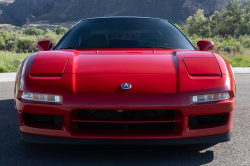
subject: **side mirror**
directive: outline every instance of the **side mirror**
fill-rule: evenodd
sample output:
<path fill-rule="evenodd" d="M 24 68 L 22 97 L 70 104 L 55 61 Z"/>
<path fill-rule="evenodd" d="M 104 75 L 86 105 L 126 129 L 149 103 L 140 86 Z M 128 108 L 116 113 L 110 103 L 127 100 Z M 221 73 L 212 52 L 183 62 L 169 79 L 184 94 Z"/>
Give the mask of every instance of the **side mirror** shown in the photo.
<path fill-rule="evenodd" d="M 49 40 L 43 40 L 38 42 L 37 41 L 36 48 L 38 51 L 49 51 L 52 47 L 52 42 Z"/>
<path fill-rule="evenodd" d="M 200 50 L 204 51 L 213 50 L 214 46 L 214 43 L 212 41 L 206 40 L 201 40 L 197 42 L 197 45 Z"/>

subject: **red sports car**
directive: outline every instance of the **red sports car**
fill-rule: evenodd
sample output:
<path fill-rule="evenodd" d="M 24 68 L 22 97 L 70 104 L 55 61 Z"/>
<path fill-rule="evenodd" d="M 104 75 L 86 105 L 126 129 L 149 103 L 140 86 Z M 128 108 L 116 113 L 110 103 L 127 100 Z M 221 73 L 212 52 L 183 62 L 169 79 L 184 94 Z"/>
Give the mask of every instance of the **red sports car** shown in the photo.
<path fill-rule="evenodd" d="M 214 48 L 213 42 L 204 40 L 197 43 L 199 49 L 196 49 L 184 34 L 170 22 L 161 19 L 133 17 L 109 17 L 82 20 L 68 31 L 53 48 L 50 41 L 38 41 L 37 46 L 38 52 L 31 55 L 21 63 L 17 73 L 15 88 L 14 101 L 20 136 L 22 141 L 34 143 L 76 144 L 178 144 L 215 143 L 227 141 L 231 139 L 233 124 L 233 117 L 235 109 L 235 97 L 236 89 L 234 75 L 230 64 L 218 54 L 208 51 Z"/>

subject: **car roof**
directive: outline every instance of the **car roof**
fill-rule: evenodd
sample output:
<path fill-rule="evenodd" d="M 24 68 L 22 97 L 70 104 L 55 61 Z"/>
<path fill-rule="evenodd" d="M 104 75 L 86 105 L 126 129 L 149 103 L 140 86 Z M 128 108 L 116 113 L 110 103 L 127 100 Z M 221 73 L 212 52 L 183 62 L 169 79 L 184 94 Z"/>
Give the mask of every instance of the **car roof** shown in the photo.
<path fill-rule="evenodd" d="M 169 20 L 158 18 L 148 17 L 144 17 L 130 16 L 113 16 L 111 17 L 99 17 L 89 18 L 81 20 L 81 21 L 90 20 L 113 20 L 120 19 L 118 20 L 123 19 L 136 19 L 140 20 L 144 19 L 157 20 L 162 20 L 167 21 Z"/>

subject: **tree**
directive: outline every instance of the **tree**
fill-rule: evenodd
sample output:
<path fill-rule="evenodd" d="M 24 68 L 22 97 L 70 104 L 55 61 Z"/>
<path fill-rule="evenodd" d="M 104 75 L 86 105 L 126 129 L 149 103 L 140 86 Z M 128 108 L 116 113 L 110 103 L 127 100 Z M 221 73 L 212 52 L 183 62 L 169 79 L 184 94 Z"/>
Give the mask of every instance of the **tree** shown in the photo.
<path fill-rule="evenodd" d="M 240 28 L 241 30 L 244 23 L 245 25 L 245 20 L 246 12 L 250 13 L 249 12 L 249 3 L 248 5 L 246 4 L 250 1 L 248 0 L 229 0 L 225 7 L 223 8 L 221 12 L 215 12 L 210 18 L 210 25 L 214 35 L 217 34 L 222 36 L 229 35 L 236 37 L 237 36 L 241 35 L 242 31 L 244 33 L 242 30 L 240 33 Z"/>
<path fill-rule="evenodd" d="M 242 19 L 240 24 L 239 29 L 238 31 L 239 35 L 243 35 L 248 34 L 249 36 L 250 32 L 250 0 L 246 0 L 245 3 L 245 8 L 243 10 Z"/>
<path fill-rule="evenodd" d="M 241 22 L 242 22 L 243 14 L 243 5 L 241 2 L 241 0 L 230 0 L 229 2 L 222 11 L 221 14 L 221 24 L 220 24 L 223 28 L 224 33 L 230 34 L 231 36 L 235 36 L 237 32 Z M 223 33 L 222 31 L 221 33 Z"/>
<path fill-rule="evenodd" d="M 215 11 L 214 13 L 209 19 L 204 16 L 204 11 L 200 8 L 194 15 L 189 17 L 186 22 L 187 23 L 186 27 L 182 27 L 182 30 L 183 29 L 187 28 L 190 35 L 194 35 L 195 34 L 201 37 L 213 37 L 217 35 L 223 36 L 224 37 L 230 35 L 234 37 L 235 38 L 240 36 L 241 35 L 250 34 L 250 0 L 228 0 L 228 2 L 222 10 L 223 11 L 219 12 Z"/>
<path fill-rule="evenodd" d="M 198 11 L 193 15 L 195 16 L 190 16 L 187 20 L 186 22 L 188 27 L 188 32 L 191 36 L 192 35 L 196 34 L 203 37 L 208 37 L 209 35 L 210 26 L 209 23 L 208 19 L 204 16 L 204 10 L 200 9 L 198 9 Z"/>

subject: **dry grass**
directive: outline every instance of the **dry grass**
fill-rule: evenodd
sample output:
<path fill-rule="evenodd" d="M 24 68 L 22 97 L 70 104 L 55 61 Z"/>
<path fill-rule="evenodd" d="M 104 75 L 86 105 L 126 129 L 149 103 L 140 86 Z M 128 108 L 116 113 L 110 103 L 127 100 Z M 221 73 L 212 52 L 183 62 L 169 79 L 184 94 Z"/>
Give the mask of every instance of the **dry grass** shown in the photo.
<path fill-rule="evenodd" d="M 27 58 L 30 54 L 31 53 L 19 53 L 4 51 L 0 51 L 0 72 L 16 72 L 21 62 Z"/>

